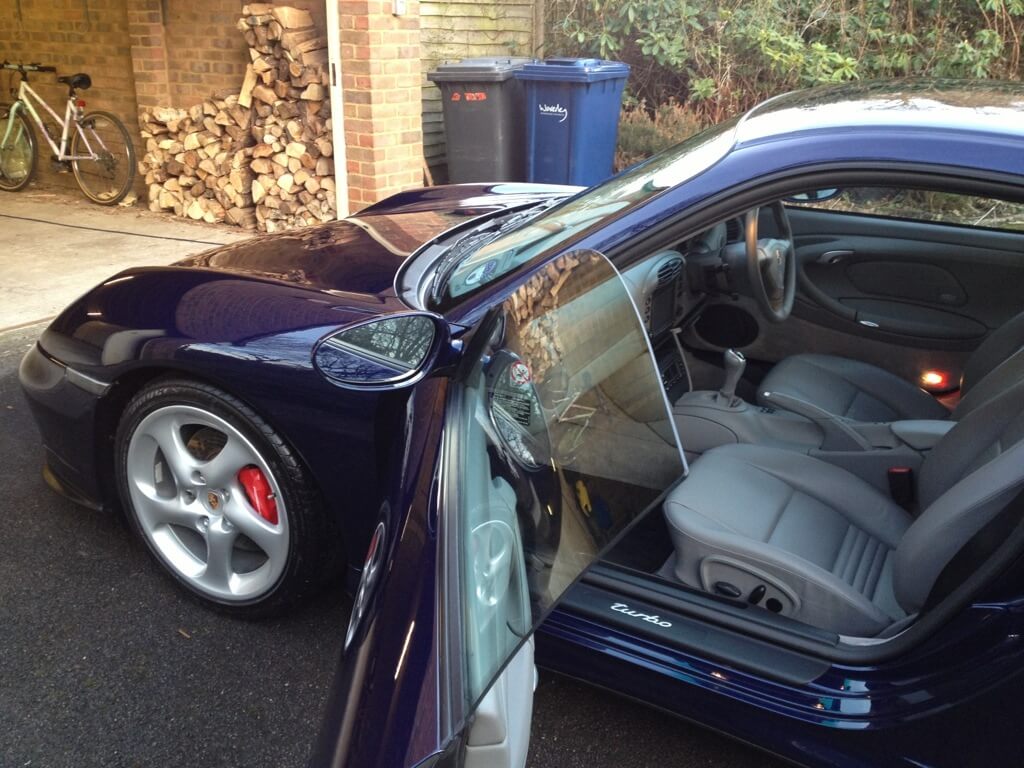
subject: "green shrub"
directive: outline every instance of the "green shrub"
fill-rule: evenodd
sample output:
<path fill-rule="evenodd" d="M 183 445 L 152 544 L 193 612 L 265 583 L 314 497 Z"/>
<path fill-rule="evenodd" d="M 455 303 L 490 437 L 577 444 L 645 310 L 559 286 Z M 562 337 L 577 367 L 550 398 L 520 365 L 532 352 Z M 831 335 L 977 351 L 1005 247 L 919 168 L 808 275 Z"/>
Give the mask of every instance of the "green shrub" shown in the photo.
<path fill-rule="evenodd" d="M 614 168 L 620 170 L 636 163 L 662 150 L 675 145 L 701 129 L 700 121 L 694 113 L 673 100 L 661 105 L 651 112 L 644 104 L 627 106 L 622 110 L 619 126 L 619 135 Z"/>
<path fill-rule="evenodd" d="M 765 0 L 720 0 L 716 3 L 698 3 L 693 0 L 549 0 L 549 53 L 619 59 L 632 65 L 629 87 L 633 101 L 664 105 L 673 99 L 686 106 L 701 123 L 717 122 L 779 92 L 819 83 L 904 76 L 922 76 L 1019 79 L 1021 75 L 1021 41 L 1024 36 L 1024 0 Z M 648 129 L 636 127 L 637 135 Z"/>

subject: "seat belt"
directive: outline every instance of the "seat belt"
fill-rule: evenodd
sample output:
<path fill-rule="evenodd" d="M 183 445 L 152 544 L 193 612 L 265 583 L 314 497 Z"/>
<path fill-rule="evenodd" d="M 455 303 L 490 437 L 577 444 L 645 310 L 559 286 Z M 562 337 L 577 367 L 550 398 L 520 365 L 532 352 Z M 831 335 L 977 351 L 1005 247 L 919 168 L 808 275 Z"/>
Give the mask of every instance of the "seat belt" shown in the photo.
<path fill-rule="evenodd" d="M 890 495 L 894 502 L 907 511 L 911 513 L 915 499 L 915 493 L 913 471 L 909 466 L 889 467 L 887 474 Z"/>

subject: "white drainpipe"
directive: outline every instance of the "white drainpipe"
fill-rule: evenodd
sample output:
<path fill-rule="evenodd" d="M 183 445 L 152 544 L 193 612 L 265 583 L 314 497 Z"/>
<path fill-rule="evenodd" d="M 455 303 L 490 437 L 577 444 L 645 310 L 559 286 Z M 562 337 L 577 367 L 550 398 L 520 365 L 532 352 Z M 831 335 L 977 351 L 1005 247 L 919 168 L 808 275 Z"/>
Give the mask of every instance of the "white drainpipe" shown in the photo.
<path fill-rule="evenodd" d="M 330 96 L 332 123 L 333 154 L 335 174 L 335 197 L 337 218 L 341 219 L 349 216 L 349 202 L 347 172 L 347 156 L 344 126 L 344 107 L 340 50 L 340 24 L 338 6 L 339 0 L 325 0 L 325 4 L 330 74 Z"/>

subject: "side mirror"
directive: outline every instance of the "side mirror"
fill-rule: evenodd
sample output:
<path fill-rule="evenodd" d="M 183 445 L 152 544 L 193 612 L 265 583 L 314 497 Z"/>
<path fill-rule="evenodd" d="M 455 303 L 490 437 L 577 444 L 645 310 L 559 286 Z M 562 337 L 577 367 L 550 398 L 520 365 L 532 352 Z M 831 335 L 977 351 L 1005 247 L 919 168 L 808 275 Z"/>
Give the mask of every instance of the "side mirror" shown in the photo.
<path fill-rule="evenodd" d="M 380 317 L 342 329 L 322 339 L 314 352 L 314 363 L 320 372 L 333 382 L 347 386 L 374 389 L 408 386 L 418 381 L 427 374 L 441 351 L 452 348 L 448 324 L 440 316 L 420 312 Z"/>
<path fill-rule="evenodd" d="M 787 202 L 801 203 L 822 202 L 833 199 L 842 193 L 841 188 L 826 188 L 828 189 L 813 190 L 792 195 L 785 198 Z"/>

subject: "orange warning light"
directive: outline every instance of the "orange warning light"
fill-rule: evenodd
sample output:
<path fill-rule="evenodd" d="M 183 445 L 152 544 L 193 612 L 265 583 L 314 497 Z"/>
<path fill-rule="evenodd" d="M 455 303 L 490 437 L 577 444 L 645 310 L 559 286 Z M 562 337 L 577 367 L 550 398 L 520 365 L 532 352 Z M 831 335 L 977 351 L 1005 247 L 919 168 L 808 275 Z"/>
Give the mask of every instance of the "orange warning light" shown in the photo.
<path fill-rule="evenodd" d="M 950 378 L 949 374 L 943 371 L 933 369 L 924 371 L 920 377 L 920 384 L 923 389 L 930 392 L 944 392 L 951 389 Z"/>

